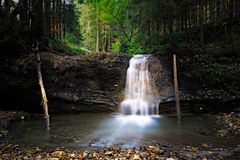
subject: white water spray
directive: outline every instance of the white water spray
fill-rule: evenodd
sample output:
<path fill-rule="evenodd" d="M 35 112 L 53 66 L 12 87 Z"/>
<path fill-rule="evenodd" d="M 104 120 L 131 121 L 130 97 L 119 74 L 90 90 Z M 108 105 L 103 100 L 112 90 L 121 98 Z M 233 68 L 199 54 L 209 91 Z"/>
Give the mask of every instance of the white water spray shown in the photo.
<path fill-rule="evenodd" d="M 145 116 L 154 115 L 158 115 L 159 97 L 159 95 L 155 87 L 154 82 L 152 82 L 148 68 L 148 59 L 151 55 L 135 55 L 130 61 L 128 70 L 127 71 L 127 75 L 125 93 L 125 98 L 123 102 L 121 104 L 121 111 L 123 114 L 134 115 L 140 115 Z"/>

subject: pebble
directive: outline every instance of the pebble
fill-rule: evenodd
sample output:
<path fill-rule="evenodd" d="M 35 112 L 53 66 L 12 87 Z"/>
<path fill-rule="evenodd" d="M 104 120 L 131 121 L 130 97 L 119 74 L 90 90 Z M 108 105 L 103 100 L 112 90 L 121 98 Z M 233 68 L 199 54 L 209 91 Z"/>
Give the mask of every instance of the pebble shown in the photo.
<path fill-rule="evenodd" d="M 29 160 L 31 159 L 26 156 L 22 158 L 25 160 Z"/>
<path fill-rule="evenodd" d="M 133 160 L 140 160 L 142 159 L 138 156 L 140 155 L 135 154 L 133 158 Z"/>
<path fill-rule="evenodd" d="M 112 155 L 113 153 L 113 151 L 109 151 L 104 154 L 106 155 Z"/>
<path fill-rule="evenodd" d="M 35 150 L 39 152 L 43 151 L 38 147 L 36 147 Z"/>
<path fill-rule="evenodd" d="M 63 155 L 64 153 L 64 151 L 55 151 L 51 154 L 58 157 Z"/>
<path fill-rule="evenodd" d="M 74 158 L 76 156 L 73 152 L 72 154 L 70 154 L 67 156 Z"/>
<path fill-rule="evenodd" d="M 83 154 L 83 158 L 84 157 L 88 156 L 88 152 L 85 151 Z"/>
<path fill-rule="evenodd" d="M 36 156 L 36 159 L 42 159 L 42 157 L 43 156 L 40 155 Z"/>
<path fill-rule="evenodd" d="M 59 160 L 59 158 L 50 158 L 47 160 Z"/>

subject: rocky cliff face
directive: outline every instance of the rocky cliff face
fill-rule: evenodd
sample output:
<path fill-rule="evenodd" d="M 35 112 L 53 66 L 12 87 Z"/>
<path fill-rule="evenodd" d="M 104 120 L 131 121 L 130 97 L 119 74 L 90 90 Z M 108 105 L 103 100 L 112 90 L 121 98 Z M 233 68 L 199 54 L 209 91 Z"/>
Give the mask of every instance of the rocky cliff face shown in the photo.
<path fill-rule="evenodd" d="M 171 68 L 167 63 L 168 63 L 164 57 L 163 56 L 155 55 L 151 55 L 149 58 L 148 62 L 149 66 L 148 67 L 150 75 L 153 80 L 161 98 L 161 101 L 166 101 L 173 97 L 174 96 L 173 87 L 172 73 Z"/>
<path fill-rule="evenodd" d="M 72 56 L 56 54 L 45 52 L 41 52 L 42 71 L 43 79 L 49 102 L 49 111 L 53 113 L 65 112 L 63 113 L 94 112 L 106 112 L 117 111 L 119 107 L 119 103 L 124 99 L 124 90 L 126 78 L 126 73 L 131 56 L 123 54 L 106 54 L 101 53 L 84 56 Z M 21 54 L 23 53 L 9 54 L 2 54 L 0 58 L 0 110 L 16 110 L 25 111 L 42 112 L 41 101 L 41 97 L 35 63 L 36 57 L 32 54 Z M 148 63 L 148 68 L 152 78 L 155 83 L 156 89 L 161 98 L 160 111 L 162 113 L 175 112 L 173 88 L 172 85 L 171 60 L 165 58 L 159 54 L 155 54 L 150 57 Z M 227 108 L 234 109 L 237 102 L 233 101 L 224 104 L 220 108 L 218 101 L 214 100 L 209 102 L 210 100 L 199 97 L 197 93 L 199 89 L 190 81 L 182 80 L 181 77 L 183 77 L 180 66 L 179 71 L 179 83 L 181 106 L 182 111 L 191 112 L 208 112 Z M 226 105 L 230 107 L 223 107 Z"/>
<path fill-rule="evenodd" d="M 54 112 L 58 111 L 71 112 L 85 112 L 89 111 L 94 112 L 103 112 L 117 110 L 119 101 L 121 100 L 125 82 L 125 78 L 129 60 L 131 57 L 124 54 L 94 54 L 86 56 L 75 56 L 59 55 L 45 52 L 41 52 L 42 71 L 45 88 L 46 89 L 49 102 L 49 109 Z M 5 63 L 1 65 L 1 71 L 0 88 L 1 98 L 3 102 L 1 106 L 6 109 L 32 110 L 34 111 L 42 109 L 39 105 L 41 101 L 40 96 L 40 92 L 37 79 L 37 74 L 35 68 L 35 56 L 32 54 L 28 54 L 17 58 L 2 57 L 2 59 Z M 8 107 L 10 103 L 12 106 Z"/>

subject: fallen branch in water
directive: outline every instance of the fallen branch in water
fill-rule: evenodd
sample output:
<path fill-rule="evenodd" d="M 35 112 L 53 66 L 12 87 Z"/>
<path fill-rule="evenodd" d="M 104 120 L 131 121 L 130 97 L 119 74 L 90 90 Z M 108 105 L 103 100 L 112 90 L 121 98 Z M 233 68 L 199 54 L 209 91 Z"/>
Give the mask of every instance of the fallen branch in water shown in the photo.
<path fill-rule="evenodd" d="M 42 104 L 43 106 L 44 114 L 44 118 L 46 122 L 46 128 L 49 129 L 50 129 L 50 121 L 48 111 L 48 106 L 47 102 L 48 102 L 47 98 L 46 93 L 43 82 L 41 70 L 41 61 L 39 52 L 37 52 L 38 50 L 38 42 L 37 44 L 33 50 L 35 53 L 36 58 L 37 56 L 36 67 L 38 75 L 38 79 L 40 87 L 42 98 L 41 106 Z"/>

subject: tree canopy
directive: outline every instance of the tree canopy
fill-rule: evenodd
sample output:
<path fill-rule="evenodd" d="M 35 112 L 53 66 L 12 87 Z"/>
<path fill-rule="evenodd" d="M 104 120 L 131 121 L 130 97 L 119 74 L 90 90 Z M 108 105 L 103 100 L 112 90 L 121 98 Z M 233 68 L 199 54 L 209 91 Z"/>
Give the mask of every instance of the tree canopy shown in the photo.
<path fill-rule="evenodd" d="M 153 52 L 167 46 L 170 47 L 183 43 L 195 44 L 202 46 L 210 41 L 239 42 L 239 12 L 240 3 L 236 0 L 51 0 L 21 0 L 17 1 L 13 0 L 0 0 L 0 41 L 2 46 L 7 45 L 13 45 L 22 48 L 27 48 L 36 39 L 40 42 L 42 49 L 53 48 L 60 50 L 64 50 L 69 49 L 77 53 L 89 51 L 123 52 L 134 53 Z"/>

